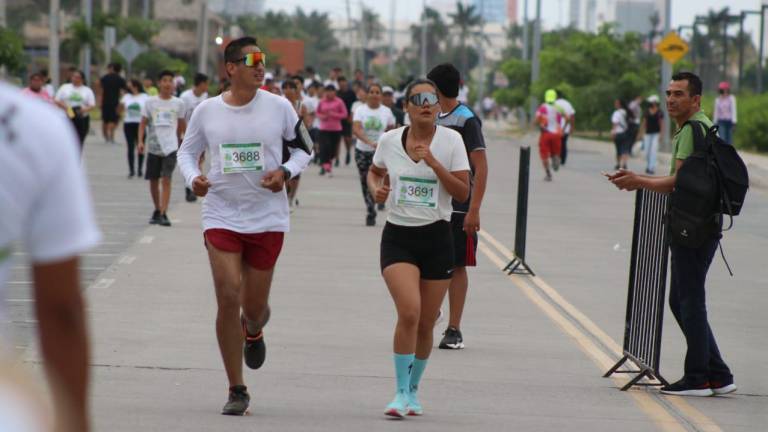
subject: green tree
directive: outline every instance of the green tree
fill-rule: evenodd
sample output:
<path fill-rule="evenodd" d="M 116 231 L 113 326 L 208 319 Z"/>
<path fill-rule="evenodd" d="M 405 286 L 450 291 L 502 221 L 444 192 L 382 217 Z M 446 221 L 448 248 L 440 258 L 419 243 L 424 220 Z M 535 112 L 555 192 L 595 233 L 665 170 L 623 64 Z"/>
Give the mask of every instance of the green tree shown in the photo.
<path fill-rule="evenodd" d="M 25 64 L 22 38 L 13 30 L 2 27 L 0 27 L 0 66 L 6 67 L 10 73 L 16 73 L 22 71 Z"/>
<path fill-rule="evenodd" d="M 482 24 L 482 18 L 474 5 L 465 6 L 463 3 L 458 2 L 456 12 L 449 14 L 454 28 L 458 29 L 458 38 L 461 55 L 460 71 L 463 77 L 468 76 L 469 69 L 468 64 L 469 59 L 468 56 L 467 42 L 474 39 L 474 30 Z"/>
<path fill-rule="evenodd" d="M 435 64 L 437 59 L 442 57 L 441 47 L 444 41 L 448 38 L 449 30 L 447 26 L 439 12 L 433 8 L 427 7 L 421 15 L 421 22 L 426 22 L 427 32 L 426 31 L 427 65 Z M 412 38 L 414 43 L 411 53 L 418 62 L 420 56 L 422 45 L 422 24 L 414 24 L 410 26 Z"/>

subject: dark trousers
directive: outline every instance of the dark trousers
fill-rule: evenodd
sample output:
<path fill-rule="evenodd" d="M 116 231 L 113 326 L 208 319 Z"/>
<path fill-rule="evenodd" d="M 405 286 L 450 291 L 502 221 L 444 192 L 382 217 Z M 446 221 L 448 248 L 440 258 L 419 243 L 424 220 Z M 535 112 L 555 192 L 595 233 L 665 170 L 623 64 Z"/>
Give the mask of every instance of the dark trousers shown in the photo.
<path fill-rule="evenodd" d="M 368 172 L 372 163 L 374 152 L 362 151 L 358 149 L 355 149 L 355 160 L 358 168 L 362 191 L 368 215 L 371 216 L 376 216 L 375 202 L 368 188 L 367 181 Z"/>
<path fill-rule="evenodd" d="M 130 175 L 134 175 L 135 157 L 138 135 L 139 123 L 124 123 L 124 133 L 127 144 L 127 158 Z M 144 158 L 144 154 L 138 154 L 138 172 L 140 176 L 143 170 Z"/>
<path fill-rule="evenodd" d="M 336 151 L 340 141 L 341 135 L 341 131 L 325 131 L 321 130 L 319 133 L 320 155 L 320 164 L 330 164 L 336 155 Z"/>
<path fill-rule="evenodd" d="M 708 323 L 705 299 L 705 281 L 708 270 L 718 246 L 718 240 L 714 239 L 697 248 L 689 248 L 671 245 L 671 285 L 669 301 L 671 310 L 686 339 L 687 347 L 684 368 L 684 378 L 693 385 L 711 381 L 722 381 L 732 378 L 731 371 L 722 359 L 712 331 Z"/>
<path fill-rule="evenodd" d="M 733 135 L 734 123 L 730 120 L 718 120 L 718 129 L 720 137 L 728 144 L 733 145 Z"/>
<path fill-rule="evenodd" d="M 90 123 L 90 117 L 86 115 L 82 116 L 76 115 L 72 120 L 73 125 L 75 128 L 79 139 L 81 151 L 83 147 L 85 138 L 88 135 Z"/>
<path fill-rule="evenodd" d="M 569 136 L 570 135 L 565 133 L 562 135 L 561 146 L 561 164 L 565 164 L 566 163 L 567 155 L 567 144 Z"/>

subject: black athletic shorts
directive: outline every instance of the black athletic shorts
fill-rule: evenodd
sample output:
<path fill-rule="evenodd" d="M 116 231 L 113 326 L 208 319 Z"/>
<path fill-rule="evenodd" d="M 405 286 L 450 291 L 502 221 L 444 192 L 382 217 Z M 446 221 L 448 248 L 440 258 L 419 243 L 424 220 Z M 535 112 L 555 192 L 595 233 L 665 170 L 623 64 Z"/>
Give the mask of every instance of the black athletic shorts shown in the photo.
<path fill-rule="evenodd" d="M 117 106 L 115 106 L 104 104 L 101 109 L 102 122 L 109 123 L 117 123 L 119 119 L 117 112 Z"/>
<path fill-rule="evenodd" d="M 454 240 L 454 259 L 456 267 L 476 266 L 476 262 L 477 242 L 478 238 L 477 233 L 473 233 L 470 237 L 463 229 L 464 221 L 466 214 L 454 212 L 451 217 L 452 232 Z"/>
<path fill-rule="evenodd" d="M 380 249 L 380 266 L 382 271 L 390 265 L 397 263 L 411 263 L 420 269 L 420 279 L 433 280 L 442 280 L 451 279 L 454 267 L 453 240 L 450 224 L 446 221 L 441 220 L 424 226 L 411 227 L 397 225 L 387 222 L 383 230 Z"/>
<path fill-rule="evenodd" d="M 343 119 L 342 121 L 341 119 L 342 129 L 342 136 L 345 137 L 351 137 L 352 135 L 352 123 L 347 119 Z"/>
<path fill-rule="evenodd" d="M 155 180 L 164 177 L 171 178 L 177 162 L 177 153 L 174 152 L 166 156 L 161 156 L 150 153 L 148 153 L 146 162 L 145 179 L 150 180 Z"/>

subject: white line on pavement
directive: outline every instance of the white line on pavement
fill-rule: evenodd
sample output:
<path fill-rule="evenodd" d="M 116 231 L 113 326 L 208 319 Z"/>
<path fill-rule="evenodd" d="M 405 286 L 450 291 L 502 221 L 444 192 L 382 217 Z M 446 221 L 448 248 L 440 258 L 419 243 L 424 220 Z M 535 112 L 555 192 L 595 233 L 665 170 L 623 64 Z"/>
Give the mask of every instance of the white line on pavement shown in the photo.
<path fill-rule="evenodd" d="M 106 289 L 110 287 L 115 281 L 115 279 L 108 279 L 104 278 L 106 279 L 100 279 L 98 280 L 93 284 L 91 286 L 92 289 Z"/>
<path fill-rule="evenodd" d="M 154 240 L 154 236 L 143 236 L 139 241 L 139 243 L 144 244 L 151 244 Z"/>
<path fill-rule="evenodd" d="M 128 255 L 124 255 L 126 256 L 121 257 L 118 262 L 120 264 L 127 265 L 131 264 L 135 261 L 136 257 L 137 256 Z"/>
<path fill-rule="evenodd" d="M 596 339 L 615 357 L 622 357 L 622 348 L 596 324 L 584 314 L 564 298 L 540 277 L 536 276 L 525 279 L 533 282 L 548 299 L 552 303 L 557 305 Z M 676 407 L 678 411 L 695 425 L 698 430 L 710 432 L 723 432 L 715 422 L 681 398 L 672 396 L 663 398 Z M 486 241 L 495 247 L 508 260 L 514 259 L 514 254 L 507 248 L 495 239 L 490 233 L 480 230 L 479 235 Z M 505 265 L 501 258 L 495 255 L 487 245 L 480 243 L 478 248 L 500 267 Z M 595 356 L 591 355 L 601 368 L 605 371 L 612 366 L 612 362 L 606 365 L 600 363 Z M 518 282 L 524 281 L 522 277 L 511 275 L 508 277 L 522 289 Z M 644 406 L 648 401 L 638 401 L 639 405 Z M 564 320 L 568 319 L 560 312 L 556 312 Z M 652 404 L 660 404 L 656 400 Z M 541 297 L 538 292 L 534 294 Z M 594 344 L 595 349 L 600 349 Z M 543 300 L 550 306 L 549 302 Z"/>

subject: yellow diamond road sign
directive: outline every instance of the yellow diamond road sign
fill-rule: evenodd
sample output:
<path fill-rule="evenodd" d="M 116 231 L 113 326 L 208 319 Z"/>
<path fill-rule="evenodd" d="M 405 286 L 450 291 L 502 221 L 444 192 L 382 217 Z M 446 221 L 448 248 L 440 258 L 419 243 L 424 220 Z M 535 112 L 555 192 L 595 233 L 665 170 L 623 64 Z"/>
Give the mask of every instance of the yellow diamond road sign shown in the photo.
<path fill-rule="evenodd" d="M 669 32 L 657 46 L 657 51 L 665 60 L 671 64 L 674 64 L 685 56 L 689 49 L 688 44 L 678 36 L 676 32 Z"/>

